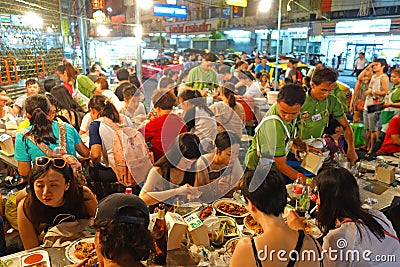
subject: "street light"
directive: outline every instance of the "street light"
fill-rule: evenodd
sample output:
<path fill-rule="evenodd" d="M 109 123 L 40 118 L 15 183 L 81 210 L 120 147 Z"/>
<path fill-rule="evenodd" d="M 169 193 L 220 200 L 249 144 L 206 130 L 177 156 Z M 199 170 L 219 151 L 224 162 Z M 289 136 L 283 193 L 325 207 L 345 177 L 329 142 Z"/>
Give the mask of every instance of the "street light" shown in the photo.
<path fill-rule="evenodd" d="M 141 46 L 142 35 L 141 14 L 141 9 L 148 9 L 152 6 L 152 2 L 151 1 L 147 1 L 139 3 L 140 0 L 136 0 L 135 17 L 135 27 L 134 31 L 136 39 L 137 50 L 136 65 L 136 74 L 139 80 L 143 79 L 142 78 L 142 65 Z"/>
<path fill-rule="evenodd" d="M 277 91 L 279 78 L 278 74 L 279 70 L 278 65 L 279 67 L 279 60 L 280 40 L 281 20 L 281 14 L 282 0 L 279 0 L 278 19 L 278 30 L 277 28 L 278 33 L 277 44 L 277 48 L 275 62 L 274 81 L 274 91 Z M 271 0 L 261 0 L 259 4 L 259 10 L 262 12 L 267 12 L 272 4 Z"/>

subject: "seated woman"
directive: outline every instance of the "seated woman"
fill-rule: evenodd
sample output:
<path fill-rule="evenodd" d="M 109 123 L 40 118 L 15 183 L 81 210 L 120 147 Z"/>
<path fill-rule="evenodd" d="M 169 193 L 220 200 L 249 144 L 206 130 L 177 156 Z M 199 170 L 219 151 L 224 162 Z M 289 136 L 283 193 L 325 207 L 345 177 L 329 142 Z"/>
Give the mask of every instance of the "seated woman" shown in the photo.
<path fill-rule="evenodd" d="M 89 144 L 93 166 L 90 171 L 90 175 L 96 186 L 102 186 L 100 187 L 96 189 L 96 193 L 99 199 L 110 193 L 114 193 L 117 191 L 124 191 L 124 188 L 120 187 L 118 188 L 117 179 L 116 175 L 111 167 L 111 166 L 115 166 L 114 157 L 113 137 L 115 132 L 113 128 L 104 121 L 104 117 L 112 121 L 111 122 L 119 124 L 124 124 L 132 128 L 131 120 L 125 116 L 119 114 L 115 107 L 109 99 L 103 95 L 99 95 L 95 94 L 90 100 L 88 106 L 91 117 L 94 121 L 90 124 L 89 133 Z M 115 191 L 109 187 L 113 186 L 109 183 L 113 183 L 117 187 Z M 108 193 L 103 191 L 107 188 L 111 190 Z M 101 184 L 105 182 L 106 188 Z"/>
<path fill-rule="evenodd" d="M 307 235 L 302 231 L 295 231 L 289 228 L 282 217 L 287 200 L 287 193 L 284 180 L 276 167 L 272 165 L 269 171 L 267 167 L 263 166 L 254 171 L 249 170 L 245 172 L 242 189 L 242 193 L 245 198 L 247 204 L 247 208 L 250 212 L 251 216 L 262 226 L 263 233 L 253 238 L 244 237 L 239 240 L 233 254 L 230 264 L 231 267 L 240 266 L 255 266 L 259 267 L 264 266 L 321 266 L 317 258 L 321 257 L 319 246 L 313 238 Z M 301 258 L 304 253 L 311 254 L 316 256 L 305 259 Z M 296 258 L 296 252 L 300 257 L 299 261 L 291 260 Z M 271 253 L 271 251 L 275 251 L 280 253 Z M 282 255 L 281 251 L 285 252 Z"/>
<path fill-rule="evenodd" d="M 18 162 L 18 171 L 21 176 L 26 176 L 30 173 L 31 165 L 36 157 L 45 156 L 46 154 L 39 148 L 37 144 L 44 143 L 52 150 L 59 147 L 59 123 L 51 120 L 54 118 L 54 114 L 51 114 L 51 110 L 49 100 L 43 95 L 34 95 L 26 98 L 26 112 L 31 115 L 29 120 L 31 126 L 27 127 L 27 131 L 24 135 L 22 132 L 17 133 L 15 143 L 15 158 Z M 67 153 L 76 156 L 77 151 L 82 157 L 90 157 L 90 151 L 82 141 L 76 130 L 69 124 L 65 123 L 66 133 L 66 143 Z M 30 139 L 25 136 L 32 136 L 34 143 Z"/>
<path fill-rule="evenodd" d="M 78 131 L 81 123 L 82 118 L 84 114 L 82 107 L 75 101 L 64 86 L 60 85 L 52 88 L 51 93 L 57 101 L 57 112 L 56 116 L 61 119 L 61 120 L 70 124 Z"/>
<path fill-rule="evenodd" d="M 336 119 L 331 116 L 330 115 L 328 126 L 325 128 L 323 137 L 330 152 L 330 159 L 334 159 L 335 152 L 336 153 L 346 154 L 347 149 L 347 145 L 343 135 L 344 131 L 344 129 L 341 125 Z"/>
<path fill-rule="evenodd" d="M 150 151 L 153 152 L 155 162 L 159 160 L 163 156 L 177 136 L 181 133 L 187 132 L 187 129 L 183 120 L 180 116 L 172 113 L 172 109 L 176 103 L 176 96 L 168 90 L 162 89 L 158 89 L 153 92 L 152 99 L 157 116 L 144 126 L 138 130 L 144 135 L 146 141 L 151 143 Z"/>
<path fill-rule="evenodd" d="M 214 140 L 217 133 L 217 126 L 216 121 L 214 115 L 211 110 L 207 106 L 205 100 L 201 95 L 200 90 L 184 90 L 179 96 L 179 101 L 181 105 L 182 109 L 184 113 L 184 120 L 186 123 L 187 130 L 197 135 L 200 139 L 202 143 L 205 142 Z"/>
<path fill-rule="evenodd" d="M 195 172 L 191 168 L 195 161 L 200 157 L 199 144 L 200 143 L 199 139 L 196 135 L 189 133 L 183 133 L 177 137 L 164 156 L 154 164 L 154 167 L 150 170 L 145 183 L 139 195 L 140 198 L 149 206 L 162 202 L 172 205 L 176 197 L 181 197 L 198 196 L 198 190 L 193 187 L 195 178 Z"/>
<path fill-rule="evenodd" d="M 87 187 L 78 185 L 73 175 L 73 171 L 67 162 L 62 158 L 37 157 L 35 161 L 33 168 L 28 177 L 30 190 L 27 196 L 19 202 L 17 210 L 18 223 L 20 236 L 25 249 L 29 249 L 40 246 L 41 241 L 39 237 L 44 229 L 43 226 L 50 227 L 59 223 L 60 215 L 73 215 L 75 219 L 88 219 L 95 216 L 97 201 L 93 193 Z"/>
<path fill-rule="evenodd" d="M 215 139 L 215 151 L 211 153 L 201 156 L 196 163 L 196 177 L 194 187 L 207 186 L 198 189 L 203 192 L 202 197 L 201 197 L 203 201 L 208 202 L 225 195 L 236 186 L 243 174 L 243 170 L 239 161 L 238 158 L 240 146 L 240 139 L 236 134 L 230 131 L 224 131 L 219 133 L 218 133 Z"/>
<path fill-rule="evenodd" d="M 315 179 L 318 190 L 318 198 L 317 202 L 318 208 L 317 219 L 324 232 L 325 236 L 323 240 L 323 249 L 339 250 L 344 256 L 351 252 L 353 256 L 357 252 L 360 257 L 360 261 L 348 261 L 344 258 L 333 261 L 328 261 L 326 266 L 371 266 L 372 261 L 367 261 L 365 257 L 361 256 L 366 250 L 371 251 L 366 257 L 373 259 L 380 255 L 394 255 L 398 260 L 400 257 L 400 244 L 391 223 L 382 212 L 371 209 L 365 210 L 361 205 L 359 187 L 356 180 L 353 176 L 347 169 L 339 167 L 326 167 L 319 172 Z M 304 224 L 295 212 L 291 212 L 288 217 L 288 225 L 294 229 L 299 229 L 304 228 Z M 346 247 L 341 246 L 343 239 L 346 243 Z"/>
<path fill-rule="evenodd" d="M 236 102 L 235 93 L 235 86 L 231 83 L 224 83 L 220 88 L 220 96 L 222 101 L 215 103 L 210 106 L 210 110 L 214 113 L 217 123 L 218 127 L 218 132 L 226 130 L 232 131 L 236 134 L 241 138 L 242 136 L 243 129 L 245 126 L 245 112 L 243 107 L 240 103 Z"/>
<path fill-rule="evenodd" d="M 146 114 L 146 110 L 144 104 L 140 102 L 143 97 L 143 95 L 138 89 L 135 85 L 131 85 L 124 88 L 122 94 L 123 92 L 123 107 L 120 112 L 120 113 L 124 114 L 130 118 L 132 118 L 141 121 L 145 120 L 147 118 Z"/>

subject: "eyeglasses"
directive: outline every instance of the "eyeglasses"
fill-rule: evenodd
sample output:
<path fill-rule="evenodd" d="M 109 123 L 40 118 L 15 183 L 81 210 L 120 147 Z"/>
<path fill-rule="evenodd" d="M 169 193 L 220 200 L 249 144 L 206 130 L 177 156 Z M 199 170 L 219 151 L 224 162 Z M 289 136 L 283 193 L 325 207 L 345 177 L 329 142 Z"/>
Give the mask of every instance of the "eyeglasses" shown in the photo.
<path fill-rule="evenodd" d="M 67 164 L 67 162 L 62 158 L 57 158 L 41 157 L 37 157 L 35 160 L 35 165 L 37 166 L 44 167 L 48 165 L 50 163 L 52 163 L 55 168 L 60 168 L 58 169 L 64 168 Z"/>

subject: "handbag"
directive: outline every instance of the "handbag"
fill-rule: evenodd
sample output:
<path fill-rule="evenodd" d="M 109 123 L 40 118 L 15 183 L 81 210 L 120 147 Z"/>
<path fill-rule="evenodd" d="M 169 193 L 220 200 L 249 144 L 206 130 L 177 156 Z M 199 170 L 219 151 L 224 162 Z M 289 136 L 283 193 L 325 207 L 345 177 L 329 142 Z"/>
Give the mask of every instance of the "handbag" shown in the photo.
<path fill-rule="evenodd" d="M 359 88 L 357 103 L 356 101 L 355 106 L 355 110 L 358 111 L 362 111 L 364 110 L 365 100 L 362 100 L 361 97 L 361 88 Z"/>

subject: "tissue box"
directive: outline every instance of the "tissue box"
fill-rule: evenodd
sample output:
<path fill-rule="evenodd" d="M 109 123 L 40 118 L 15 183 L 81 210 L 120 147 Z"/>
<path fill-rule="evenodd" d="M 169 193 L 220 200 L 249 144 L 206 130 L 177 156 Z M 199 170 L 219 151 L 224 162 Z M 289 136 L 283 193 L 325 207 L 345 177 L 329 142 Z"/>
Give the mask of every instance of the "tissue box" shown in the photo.
<path fill-rule="evenodd" d="M 304 158 L 301 164 L 301 167 L 310 172 L 316 175 L 317 175 L 318 170 L 322 167 L 324 161 L 324 157 L 322 155 L 318 155 L 310 152 L 308 152 Z"/>
<path fill-rule="evenodd" d="M 184 218 L 184 219 L 188 226 L 188 229 L 195 245 L 200 245 L 209 246 L 210 244 L 209 236 L 208 235 L 208 231 L 206 227 L 196 214 L 192 214 L 188 216 Z"/>
<path fill-rule="evenodd" d="M 165 216 L 165 218 L 168 230 L 168 239 L 167 250 L 171 250 L 180 248 L 181 247 L 181 243 L 184 237 L 185 232 L 188 227 L 182 216 L 176 213 L 167 212 Z"/>
<path fill-rule="evenodd" d="M 386 184 L 390 184 L 395 181 L 395 168 L 394 166 L 386 165 L 381 165 L 376 167 L 375 176 L 377 180 L 382 182 Z"/>

